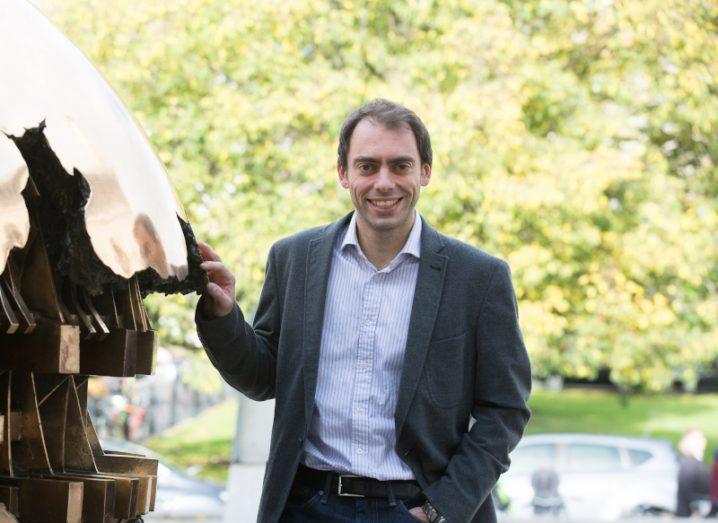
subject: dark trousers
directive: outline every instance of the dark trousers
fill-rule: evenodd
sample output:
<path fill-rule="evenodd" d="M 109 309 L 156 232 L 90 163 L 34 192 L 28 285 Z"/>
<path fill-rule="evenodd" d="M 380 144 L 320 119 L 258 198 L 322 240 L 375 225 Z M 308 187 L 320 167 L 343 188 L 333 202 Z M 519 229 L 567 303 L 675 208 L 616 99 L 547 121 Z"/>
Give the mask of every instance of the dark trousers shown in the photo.
<path fill-rule="evenodd" d="M 396 505 L 392 507 L 387 499 L 377 498 L 362 498 L 340 497 L 333 494 L 327 497 L 323 496 L 323 492 L 318 491 L 301 504 L 293 504 L 292 500 L 288 501 L 280 519 L 280 523 L 408 523 L 419 521 L 410 514 L 403 501 L 397 500 Z"/>
<path fill-rule="evenodd" d="M 279 523 L 409 523 L 419 521 L 409 513 L 408 507 L 419 505 L 421 497 L 417 494 L 419 490 L 418 484 L 410 482 L 379 482 L 365 478 L 358 478 L 342 483 L 335 474 L 309 469 L 300 464 Z M 340 490 L 343 494 L 352 493 L 366 493 L 367 497 L 340 495 Z M 351 483 L 358 479 L 359 485 Z M 415 497 L 407 499 L 410 494 Z"/>

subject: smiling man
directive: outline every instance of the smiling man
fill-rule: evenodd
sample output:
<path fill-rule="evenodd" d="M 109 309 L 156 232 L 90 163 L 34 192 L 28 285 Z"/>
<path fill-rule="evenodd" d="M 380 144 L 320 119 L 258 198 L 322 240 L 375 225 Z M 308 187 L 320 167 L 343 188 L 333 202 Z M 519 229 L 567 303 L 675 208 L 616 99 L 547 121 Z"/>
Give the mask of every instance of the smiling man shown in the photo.
<path fill-rule="evenodd" d="M 434 231 L 415 211 L 421 188 L 432 179 L 432 153 L 429 134 L 421 120 L 409 109 L 385 100 L 375 100 L 350 113 L 340 132 L 337 166 L 340 184 L 349 191 L 355 211 L 329 225 L 300 233 L 275 244 L 269 254 L 265 282 L 253 325 L 247 324 L 235 301 L 234 277 L 211 247 L 200 245 L 210 282 L 197 308 L 197 330 L 212 362 L 229 383 L 254 400 L 276 398 L 275 417 L 258 522 L 494 522 L 496 517 L 490 492 L 509 464 L 508 454 L 518 442 L 529 417 L 530 368 L 518 324 L 517 305 L 507 264 L 491 255 Z"/>

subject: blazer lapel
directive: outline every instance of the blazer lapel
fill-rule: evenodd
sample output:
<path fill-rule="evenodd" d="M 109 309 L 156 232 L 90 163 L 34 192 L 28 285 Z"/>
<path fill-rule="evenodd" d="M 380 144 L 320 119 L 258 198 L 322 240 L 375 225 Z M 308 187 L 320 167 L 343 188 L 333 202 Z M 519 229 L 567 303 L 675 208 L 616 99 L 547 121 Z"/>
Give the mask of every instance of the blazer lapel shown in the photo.
<path fill-rule="evenodd" d="M 345 229 L 351 218 L 351 212 L 343 218 L 329 225 L 320 235 L 309 242 L 306 265 L 306 271 L 304 295 L 303 356 L 303 367 L 305 398 L 305 418 L 308 426 L 314 405 L 315 394 L 317 379 L 322 330 L 327 289 L 334 245 L 338 234 Z"/>
<path fill-rule="evenodd" d="M 438 233 L 425 222 L 422 227 L 421 248 L 421 255 L 410 319 L 409 329 L 395 417 L 396 435 L 400 434 L 420 378 L 439 307 L 448 257 L 439 254 L 444 245 Z"/>

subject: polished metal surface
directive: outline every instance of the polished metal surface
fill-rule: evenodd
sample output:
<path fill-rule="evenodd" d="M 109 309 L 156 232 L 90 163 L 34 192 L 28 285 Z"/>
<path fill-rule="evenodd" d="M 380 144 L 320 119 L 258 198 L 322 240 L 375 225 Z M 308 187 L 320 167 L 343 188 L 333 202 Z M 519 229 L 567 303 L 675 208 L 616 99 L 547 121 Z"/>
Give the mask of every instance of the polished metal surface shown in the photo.
<path fill-rule="evenodd" d="M 33 128 L 46 121 L 45 134 L 51 147 L 69 174 L 76 168 L 87 180 L 92 191 L 86 207 L 86 227 L 97 256 L 116 274 L 128 278 L 137 272 L 152 266 L 163 278 L 175 276 L 182 281 L 188 272 L 186 244 L 177 216 L 185 218 L 183 210 L 161 164 L 141 130 L 112 89 L 79 50 L 39 12 L 24 0 L 0 0 L 0 131 L 20 137 L 26 128 Z M 4 180 L 12 168 L 12 164 L 5 165 L 5 156 L 0 156 L 0 180 Z M 7 214 L 3 202 L 2 224 Z M 0 236 L 0 245 L 8 243 Z"/>
<path fill-rule="evenodd" d="M 0 134 L 0 274 L 4 272 L 8 256 L 13 247 L 23 248 L 27 240 L 30 226 L 28 213 L 25 202 L 21 193 L 25 186 L 29 176 L 26 164 L 13 142 L 4 135 Z"/>

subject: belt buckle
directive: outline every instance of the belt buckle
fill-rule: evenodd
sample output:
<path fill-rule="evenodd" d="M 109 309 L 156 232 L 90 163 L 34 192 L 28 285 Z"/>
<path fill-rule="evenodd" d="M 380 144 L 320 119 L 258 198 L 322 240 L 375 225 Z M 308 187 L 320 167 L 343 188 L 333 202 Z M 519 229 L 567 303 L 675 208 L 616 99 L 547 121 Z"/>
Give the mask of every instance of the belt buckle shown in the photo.
<path fill-rule="evenodd" d="M 350 493 L 342 492 L 342 486 L 343 488 L 342 479 L 345 478 L 356 478 L 361 476 L 359 476 L 346 474 L 342 475 L 338 475 L 338 482 L 337 495 L 341 497 L 353 497 L 362 498 L 366 496 L 359 494 L 354 494 Z"/>

